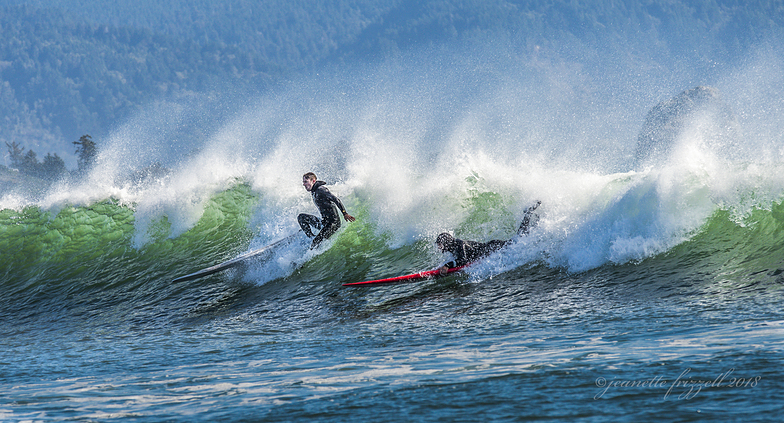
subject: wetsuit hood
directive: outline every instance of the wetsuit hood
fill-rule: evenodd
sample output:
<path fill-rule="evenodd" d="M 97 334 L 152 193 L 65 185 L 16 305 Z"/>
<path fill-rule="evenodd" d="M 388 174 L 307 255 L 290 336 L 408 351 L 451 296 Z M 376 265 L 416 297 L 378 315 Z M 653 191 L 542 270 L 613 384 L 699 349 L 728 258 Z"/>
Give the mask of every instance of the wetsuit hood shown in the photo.
<path fill-rule="evenodd" d="M 438 235 L 435 242 L 443 245 L 447 245 L 453 243 L 455 239 L 454 238 L 451 234 L 447 233 L 442 233 Z"/>
<path fill-rule="evenodd" d="M 326 182 L 319 180 L 317 180 L 313 185 L 310 191 L 310 192 L 314 192 L 316 190 L 320 187 L 326 185 Z"/>
<path fill-rule="evenodd" d="M 443 246 L 443 251 L 452 251 L 456 248 L 457 240 L 451 234 L 447 233 L 442 233 L 437 236 L 436 240 L 436 244 Z"/>

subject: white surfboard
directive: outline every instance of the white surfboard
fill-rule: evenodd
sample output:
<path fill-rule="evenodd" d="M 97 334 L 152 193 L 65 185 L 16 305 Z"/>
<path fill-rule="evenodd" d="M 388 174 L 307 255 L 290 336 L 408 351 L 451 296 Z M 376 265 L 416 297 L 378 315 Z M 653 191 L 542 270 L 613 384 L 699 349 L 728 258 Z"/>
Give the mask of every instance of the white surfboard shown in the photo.
<path fill-rule="evenodd" d="M 243 254 L 235 258 L 218 264 L 181 277 L 176 278 L 171 282 L 179 282 L 191 280 L 199 278 L 216 273 L 223 270 L 233 267 L 248 259 L 259 255 L 273 248 L 293 239 L 293 238 L 300 233 L 298 232 L 263 247 L 251 251 Z"/>

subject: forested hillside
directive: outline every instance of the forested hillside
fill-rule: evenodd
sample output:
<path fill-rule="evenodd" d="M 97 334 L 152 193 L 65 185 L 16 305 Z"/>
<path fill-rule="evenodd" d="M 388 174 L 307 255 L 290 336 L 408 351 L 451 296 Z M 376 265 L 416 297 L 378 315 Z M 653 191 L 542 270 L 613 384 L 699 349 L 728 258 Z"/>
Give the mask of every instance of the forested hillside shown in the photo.
<path fill-rule="evenodd" d="M 113 126 L 146 103 L 159 99 L 178 99 L 197 93 L 236 91 L 249 94 L 261 92 L 277 82 L 323 66 L 374 60 L 411 49 L 445 42 L 506 37 L 524 46 L 551 46 L 574 45 L 598 55 L 632 51 L 636 54 L 695 61 L 695 66 L 731 59 L 755 43 L 780 36 L 784 27 L 784 3 L 773 0 L 742 1 L 732 0 L 691 1 L 675 0 L 620 1 L 604 0 L 585 2 L 558 0 L 547 2 L 512 0 L 174 0 L 163 2 L 147 0 L 0 0 L 0 141 L 15 142 L 42 155 L 51 152 L 66 156 L 74 154 L 71 143 L 88 132 L 99 140 Z"/>

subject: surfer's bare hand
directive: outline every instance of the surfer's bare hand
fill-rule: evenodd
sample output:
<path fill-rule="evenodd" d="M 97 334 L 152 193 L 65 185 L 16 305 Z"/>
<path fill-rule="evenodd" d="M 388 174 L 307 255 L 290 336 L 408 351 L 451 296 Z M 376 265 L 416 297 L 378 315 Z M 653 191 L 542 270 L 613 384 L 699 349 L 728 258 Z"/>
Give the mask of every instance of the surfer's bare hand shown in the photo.
<path fill-rule="evenodd" d="M 439 270 L 441 275 L 443 275 L 447 274 L 448 270 L 448 268 L 445 264 L 445 266 L 442 266 Z"/>
<path fill-rule="evenodd" d="M 350 222 L 354 222 L 356 219 L 352 216 L 347 213 L 344 213 L 343 215 L 346 221 Z"/>

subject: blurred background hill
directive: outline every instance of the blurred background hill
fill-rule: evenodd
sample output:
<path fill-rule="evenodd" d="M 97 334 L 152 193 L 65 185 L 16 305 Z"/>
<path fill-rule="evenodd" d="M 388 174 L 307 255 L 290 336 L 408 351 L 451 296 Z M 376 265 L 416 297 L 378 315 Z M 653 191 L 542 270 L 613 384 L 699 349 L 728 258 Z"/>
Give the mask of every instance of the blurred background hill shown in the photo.
<path fill-rule="evenodd" d="M 708 0 L 704 1 L 658 0 L 535 1 L 503 0 L 171 0 L 167 2 L 141 0 L 0 0 L 0 140 L 37 153 L 41 157 L 52 152 L 63 159 L 70 169 L 77 165 L 73 142 L 88 132 L 98 141 L 116 125 L 153 101 L 184 101 L 195 96 L 220 102 L 223 97 L 260 94 L 286 81 L 323 68 L 384 59 L 414 49 L 451 43 L 506 39 L 530 51 L 558 49 L 562 55 L 573 52 L 589 62 L 592 56 L 623 55 L 625 60 L 676 61 L 692 63 L 696 69 L 732 61 L 752 46 L 784 35 L 784 2 L 771 0 Z M 9 166 L 9 153 L 5 153 L 0 165 Z"/>

